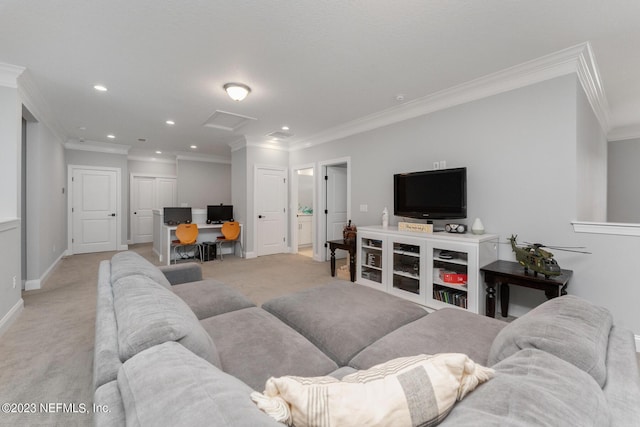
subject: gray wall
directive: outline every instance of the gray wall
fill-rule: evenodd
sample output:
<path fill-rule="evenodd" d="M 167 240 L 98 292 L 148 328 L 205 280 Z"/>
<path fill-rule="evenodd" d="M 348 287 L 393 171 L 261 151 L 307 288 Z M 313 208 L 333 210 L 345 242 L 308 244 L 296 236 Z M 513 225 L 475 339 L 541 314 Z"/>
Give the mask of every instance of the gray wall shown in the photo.
<path fill-rule="evenodd" d="M 193 208 L 206 208 L 207 205 L 223 203 L 227 204 L 231 203 L 231 165 L 227 164 L 179 159 L 177 161 L 177 185 L 178 205 L 184 204 Z"/>
<path fill-rule="evenodd" d="M 640 223 L 640 178 L 640 169 L 639 165 L 640 155 L 640 138 L 634 139 L 609 142 L 608 155 L 608 208 L 607 217 L 609 222 L 634 223 Z"/>
<path fill-rule="evenodd" d="M 65 150 L 61 142 L 42 122 L 27 122 L 27 164 L 26 168 L 27 228 L 27 281 L 41 280 L 43 276 L 59 258 L 63 255 L 67 248 L 67 176 L 65 154 Z"/>
<path fill-rule="evenodd" d="M 0 327 L 8 327 L 10 319 L 6 316 L 21 303 L 21 284 L 22 277 L 20 261 L 21 248 L 20 229 L 19 195 L 18 191 L 20 184 L 21 145 L 20 141 L 21 129 L 21 106 L 16 88 L 11 88 L 0 86 L 0 149 L 2 153 L 0 157 L 0 177 L 2 184 L 0 188 L 0 245 L 3 249 L 3 255 L 0 259 Z M 16 277 L 17 287 L 13 287 L 13 277 Z M 10 223 L 5 221 L 11 219 Z"/>
<path fill-rule="evenodd" d="M 581 144 L 601 152 L 597 145 L 602 136 L 593 114 L 587 114 L 588 105 L 575 76 L 566 76 L 462 105 L 329 143 L 291 153 L 291 164 L 304 164 L 347 156 L 351 157 L 352 194 L 351 209 L 355 225 L 378 224 L 382 208 L 393 206 L 393 173 L 431 169 L 434 161 L 447 160 L 447 167 L 467 166 L 468 170 L 468 225 L 477 217 L 481 218 L 488 233 L 499 234 L 503 243 L 512 234 L 518 234 L 521 241 L 540 241 L 551 245 L 586 246 L 594 254 L 586 255 L 555 251 L 561 267 L 574 270 L 574 277 L 568 288 L 569 293 L 584 297 L 611 310 L 617 322 L 640 334 L 640 319 L 636 314 L 636 301 L 640 300 L 640 287 L 634 285 L 628 277 L 628 266 L 633 265 L 640 250 L 640 238 L 574 233 L 570 221 L 577 219 L 579 198 L 588 199 L 590 194 L 578 196 L 577 178 L 585 175 L 579 163 L 585 156 Z M 512 287 L 512 312 L 517 315 L 545 300 L 543 293 Z M 510 247 L 504 243 L 499 249 L 500 259 L 514 260 Z M 601 172 L 606 158 L 594 159 L 590 163 Z M 359 204 L 368 204 L 368 212 L 359 212 Z M 599 189 L 594 201 L 602 196 Z M 392 216 L 391 223 L 397 223 L 398 219 Z"/>
<path fill-rule="evenodd" d="M 175 176 L 177 175 L 175 162 L 164 162 L 140 160 L 133 160 L 129 159 L 128 164 L 129 174 L 145 174 L 153 176 Z"/>

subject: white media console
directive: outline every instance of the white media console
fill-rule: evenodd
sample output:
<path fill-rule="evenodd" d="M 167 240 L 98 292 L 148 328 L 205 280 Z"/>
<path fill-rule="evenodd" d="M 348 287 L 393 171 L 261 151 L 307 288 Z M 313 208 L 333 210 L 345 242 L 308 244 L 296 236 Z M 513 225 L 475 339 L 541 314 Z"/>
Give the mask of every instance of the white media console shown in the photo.
<path fill-rule="evenodd" d="M 498 259 L 498 236 L 490 234 L 477 235 L 440 232 L 428 233 L 405 231 L 399 231 L 397 226 L 366 226 L 358 228 L 357 241 L 357 267 L 356 282 L 393 294 L 431 308 L 455 307 L 477 313 L 484 313 L 484 286 L 478 269 Z"/>

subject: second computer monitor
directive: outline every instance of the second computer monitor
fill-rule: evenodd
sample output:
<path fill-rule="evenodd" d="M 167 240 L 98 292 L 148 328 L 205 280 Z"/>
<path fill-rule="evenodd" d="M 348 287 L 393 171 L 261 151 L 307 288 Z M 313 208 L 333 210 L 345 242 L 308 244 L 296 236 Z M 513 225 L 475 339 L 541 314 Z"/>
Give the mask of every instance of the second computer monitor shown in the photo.
<path fill-rule="evenodd" d="M 233 205 L 224 205 L 207 205 L 207 223 L 220 223 L 233 220 Z"/>

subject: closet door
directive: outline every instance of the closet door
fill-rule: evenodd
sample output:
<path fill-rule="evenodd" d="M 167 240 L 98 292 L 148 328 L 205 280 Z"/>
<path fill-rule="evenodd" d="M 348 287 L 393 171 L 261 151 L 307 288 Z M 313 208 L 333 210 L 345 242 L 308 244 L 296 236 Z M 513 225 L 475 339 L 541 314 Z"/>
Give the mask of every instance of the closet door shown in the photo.
<path fill-rule="evenodd" d="M 135 176 L 133 179 L 131 203 L 132 221 L 132 226 L 131 230 L 133 243 L 145 243 L 153 241 L 153 210 L 156 206 L 156 178 L 152 177 L 147 177 Z"/>

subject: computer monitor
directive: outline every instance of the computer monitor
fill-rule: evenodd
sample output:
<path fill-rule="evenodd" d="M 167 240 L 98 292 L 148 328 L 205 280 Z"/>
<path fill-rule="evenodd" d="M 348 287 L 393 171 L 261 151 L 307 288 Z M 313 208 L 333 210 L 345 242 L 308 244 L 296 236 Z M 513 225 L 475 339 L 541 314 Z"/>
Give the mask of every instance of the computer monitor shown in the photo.
<path fill-rule="evenodd" d="M 164 207 L 163 220 L 165 224 L 175 225 L 185 223 L 191 223 L 192 219 L 192 212 L 191 207 Z"/>
<path fill-rule="evenodd" d="M 233 205 L 224 205 L 222 204 L 218 205 L 207 205 L 207 223 L 221 223 L 226 221 L 230 221 L 234 219 L 233 214 Z"/>

